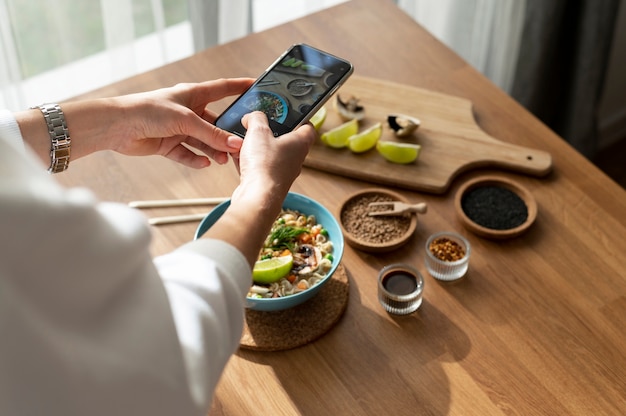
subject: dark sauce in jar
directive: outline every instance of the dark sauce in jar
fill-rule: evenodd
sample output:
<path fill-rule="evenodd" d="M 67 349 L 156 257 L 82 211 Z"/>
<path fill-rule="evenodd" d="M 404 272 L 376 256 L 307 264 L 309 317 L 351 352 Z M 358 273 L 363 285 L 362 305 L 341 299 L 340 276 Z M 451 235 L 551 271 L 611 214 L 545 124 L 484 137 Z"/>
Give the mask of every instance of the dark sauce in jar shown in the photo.
<path fill-rule="evenodd" d="M 463 196 L 461 200 L 461 206 L 464 212 L 471 220 L 480 225 L 487 228 L 497 230 L 506 230 L 515 228 L 523 224 L 528 219 L 528 209 L 524 201 L 514 192 L 506 188 L 498 186 L 481 186 L 469 190 Z"/>
<path fill-rule="evenodd" d="M 382 278 L 382 286 L 389 292 L 398 295 L 407 295 L 413 293 L 417 287 L 417 280 L 415 276 L 404 271 L 400 270 L 393 270 Z"/>
<path fill-rule="evenodd" d="M 407 315 L 417 310 L 420 306 L 422 302 L 422 294 L 424 282 L 420 273 L 410 265 L 398 263 L 385 266 L 380 272 L 378 278 L 378 299 L 380 303 L 387 312 L 396 315 Z"/>

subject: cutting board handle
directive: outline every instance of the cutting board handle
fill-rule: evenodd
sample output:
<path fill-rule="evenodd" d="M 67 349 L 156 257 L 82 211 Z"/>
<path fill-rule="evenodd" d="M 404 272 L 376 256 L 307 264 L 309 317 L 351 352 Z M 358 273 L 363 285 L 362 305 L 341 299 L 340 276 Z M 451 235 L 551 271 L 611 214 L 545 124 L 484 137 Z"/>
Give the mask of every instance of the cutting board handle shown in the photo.
<path fill-rule="evenodd" d="M 479 167 L 496 167 L 514 171 L 539 177 L 547 175 L 552 170 L 552 156 L 547 152 L 500 141 L 485 133 L 481 129 L 484 139 L 489 141 L 493 141 L 493 144 L 484 148 L 480 155 L 473 161 L 462 167 L 462 170 Z"/>

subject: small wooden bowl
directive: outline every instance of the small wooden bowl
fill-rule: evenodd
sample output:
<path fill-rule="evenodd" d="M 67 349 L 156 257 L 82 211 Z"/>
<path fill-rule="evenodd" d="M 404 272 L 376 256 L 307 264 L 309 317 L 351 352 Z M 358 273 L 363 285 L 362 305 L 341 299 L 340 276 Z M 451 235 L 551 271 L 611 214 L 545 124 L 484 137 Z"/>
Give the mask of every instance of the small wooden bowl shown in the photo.
<path fill-rule="evenodd" d="M 344 222 L 343 215 L 349 204 L 359 199 L 378 196 L 391 200 L 410 203 L 405 197 L 395 192 L 380 188 L 369 188 L 354 193 L 346 197 L 340 205 L 338 215 L 339 223 L 345 239 L 348 244 L 357 249 L 368 252 L 377 253 L 388 252 L 396 249 L 403 245 L 408 241 L 415 231 L 417 226 L 417 214 L 405 214 L 409 222 L 408 228 L 400 237 L 384 242 L 377 242 L 361 238 L 347 230 L 347 226 Z M 376 217 L 378 221 L 387 221 L 391 224 L 395 221 L 397 221 L 397 217 Z"/>
<path fill-rule="evenodd" d="M 536 201 L 532 194 L 525 188 L 519 184 L 511 180 L 495 176 L 483 176 L 469 181 L 461 186 L 456 195 L 455 200 L 455 209 L 460 220 L 465 227 L 472 232 L 482 237 L 494 239 L 504 239 L 516 237 L 523 233 L 532 225 L 536 218 L 537 214 L 537 206 Z M 462 203 L 463 197 L 471 191 L 478 188 L 490 186 L 504 188 L 516 194 L 525 203 L 527 210 L 527 219 L 521 224 L 512 228 L 502 229 L 489 228 L 477 223 L 469 217 L 462 207 Z"/>

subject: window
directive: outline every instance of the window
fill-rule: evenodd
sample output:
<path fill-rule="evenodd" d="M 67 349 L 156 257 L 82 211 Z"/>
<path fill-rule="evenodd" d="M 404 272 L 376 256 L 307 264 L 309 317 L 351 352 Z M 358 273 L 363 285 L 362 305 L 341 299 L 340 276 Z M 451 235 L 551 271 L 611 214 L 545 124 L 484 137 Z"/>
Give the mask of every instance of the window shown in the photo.
<path fill-rule="evenodd" d="M 206 27 L 227 29 L 231 26 L 248 27 L 257 31 L 344 1 L 340 0 L 313 1 L 309 0 L 240 0 L 236 2 L 232 0 L 54 0 L 0 0 L 0 107 L 17 110 L 46 101 L 61 101 L 110 83 L 188 56 L 194 52 L 194 30 L 187 10 L 192 6 L 213 10 L 210 17 L 197 20 Z M 237 13 L 237 8 L 246 8 L 252 12 L 250 25 L 231 25 L 236 20 L 247 19 L 248 13 Z M 218 41 L 230 40 L 246 33 L 229 33 L 225 37 L 221 29 Z"/>
<path fill-rule="evenodd" d="M 13 109 L 22 108 L 47 100 L 62 100 L 83 92 L 184 57 L 192 53 L 191 29 L 187 17 L 187 2 L 178 0 L 57 0 L 53 2 L 45 0 L 0 0 L 0 14 L 6 13 L 6 18 L 0 22 L 3 26 L 4 56 L 13 63 L 0 79 L 4 100 L 3 106 Z M 11 25 L 8 37 L 5 25 Z"/>

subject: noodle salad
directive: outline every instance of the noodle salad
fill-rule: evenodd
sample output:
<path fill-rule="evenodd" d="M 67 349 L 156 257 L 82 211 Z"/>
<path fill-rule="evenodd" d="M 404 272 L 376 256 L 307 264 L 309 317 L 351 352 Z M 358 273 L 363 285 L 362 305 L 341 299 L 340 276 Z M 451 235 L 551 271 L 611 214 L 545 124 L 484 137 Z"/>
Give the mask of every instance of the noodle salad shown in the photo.
<path fill-rule="evenodd" d="M 258 260 L 264 260 L 282 256 L 293 256 L 293 264 L 288 274 L 277 281 L 269 284 L 253 284 L 247 296 L 251 298 L 272 298 L 283 297 L 299 293 L 308 289 L 318 283 L 327 276 L 332 266 L 333 256 L 332 257 L 333 245 L 328 238 L 328 234 L 321 224 L 318 224 L 314 215 L 306 215 L 294 210 L 283 209 L 273 224 L 272 228 L 260 252 Z"/>

